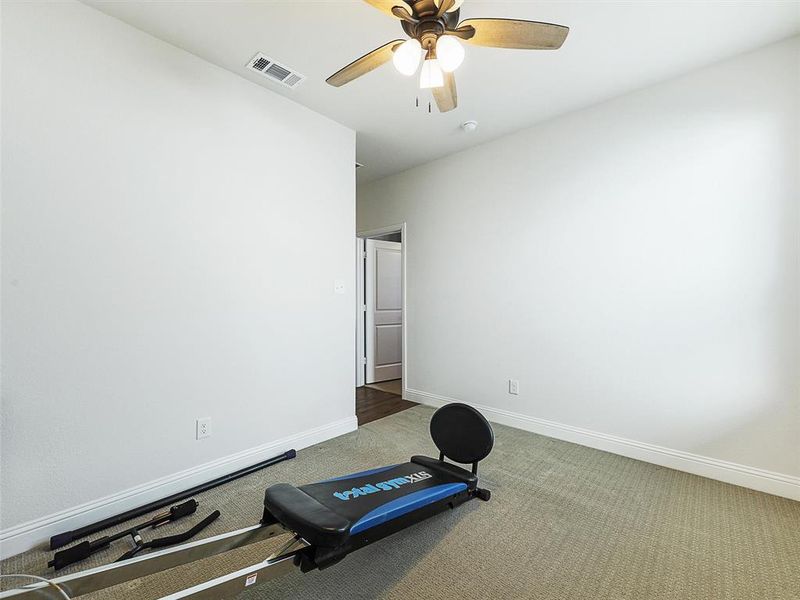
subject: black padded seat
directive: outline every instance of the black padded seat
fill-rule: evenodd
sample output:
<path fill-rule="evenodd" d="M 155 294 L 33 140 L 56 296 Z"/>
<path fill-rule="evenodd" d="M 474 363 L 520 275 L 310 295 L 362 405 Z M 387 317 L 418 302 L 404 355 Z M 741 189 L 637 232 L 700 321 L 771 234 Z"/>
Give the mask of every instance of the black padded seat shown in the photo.
<path fill-rule="evenodd" d="M 272 485 L 265 492 L 265 521 L 271 517 L 299 535 L 311 544 L 332 548 L 347 546 L 351 536 L 367 533 L 370 529 L 466 491 L 475 491 L 477 484 L 477 476 L 455 465 L 424 456 L 414 456 L 410 462 L 343 476 L 317 483 L 296 487 L 286 484 Z"/>

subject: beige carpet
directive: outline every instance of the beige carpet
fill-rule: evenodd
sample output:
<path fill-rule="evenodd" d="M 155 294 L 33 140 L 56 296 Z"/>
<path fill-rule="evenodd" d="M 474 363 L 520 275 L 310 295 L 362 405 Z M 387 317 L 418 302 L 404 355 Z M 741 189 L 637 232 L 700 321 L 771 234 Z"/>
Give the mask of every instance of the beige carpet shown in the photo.
<path fill-rule="evenodd" d="M 397 380 L 392 380 L 370 384 L 366 386 L 375 389 L 389 393 L 392 393 L 398 395 L 402 395 L 402 379 L 395 379 Z"/>
<path fill-rule="evenodd" d="M 797 600 L 800 596 L 800 503 L 497 425 L 495 451 L 481 466 L 483 485 L 494 492 L 490 503 L 475 501 L 361 550 L 325 572 L 295 573 L 244 592 L 240 599 L 396 600 L 441 599 L 643 600 L 658 599 L 691 600 L 737 599 L 760 600 Z M 435 453 L 426 428 L 433 410 L 420 406 L 366 425 L 358 431 L 299 452 L 298 458 L 200 496 L 202 506 L 193 523 L 217 507 L 224 513 L 207 536 L 258 522 L 264 487 L 282 480 L 299 484 L 406 459 L 413 453 Z M 224 558 L 214 558 L 95 594 L 91 598 L 154 599 L 233 568 L 232 559 L 259 561 L 278 543 L 271 541 Z M 34 550 L 0 564 L 3 571 L 47 574 L 48 553 Z M 124 548 L 120 546 L 83 565 L 83 569 L 117 557 Z"/>

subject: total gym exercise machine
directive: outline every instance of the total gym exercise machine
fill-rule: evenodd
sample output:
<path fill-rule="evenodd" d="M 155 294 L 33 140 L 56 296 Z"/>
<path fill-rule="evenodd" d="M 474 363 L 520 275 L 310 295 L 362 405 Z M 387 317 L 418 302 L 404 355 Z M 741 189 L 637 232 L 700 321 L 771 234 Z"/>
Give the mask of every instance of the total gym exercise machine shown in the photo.
<path fill-rule="evenodd" d="M 0 599 L 29 600 L 72 598 L 285 534 L 292 535 L 281 548 L 263 561 L 169 595 L 160 600 L 217 600 L 234 597 L 246 588 L 267 581 L 296 568 L 303 572 L 330 567 L 356 550 L 475 498 L 488 501 L 491 493 L 478 487 L 477 466 L 492 450 L 494 438 L 491 426 L 478 411 L 464 404 L 454 403 L 438 409 L 431 418 L 430 433 L 440 453 L 438 459 L 415 455 L 409 462 L 370 470 L 297 487 L 286 484 L 273 485 L 266 490 L 262 522 L 254 526 L 51 580 L 39 582 L 0 594 Z M 452 464 L 471 465 L 471 471 Z"/>

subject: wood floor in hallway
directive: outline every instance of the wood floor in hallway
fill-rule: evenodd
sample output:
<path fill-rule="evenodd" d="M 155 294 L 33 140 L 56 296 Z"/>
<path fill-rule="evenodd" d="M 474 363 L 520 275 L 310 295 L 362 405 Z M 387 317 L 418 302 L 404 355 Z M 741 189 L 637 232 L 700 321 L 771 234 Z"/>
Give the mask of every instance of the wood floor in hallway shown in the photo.
<path fill-rule="evenodd" d="M 405 410 L 414 407 L 417 403 L 405 400 L 399 395 L 367 387 L 360 387 L 356 389 L 356 413 L 359 426 Z"/>

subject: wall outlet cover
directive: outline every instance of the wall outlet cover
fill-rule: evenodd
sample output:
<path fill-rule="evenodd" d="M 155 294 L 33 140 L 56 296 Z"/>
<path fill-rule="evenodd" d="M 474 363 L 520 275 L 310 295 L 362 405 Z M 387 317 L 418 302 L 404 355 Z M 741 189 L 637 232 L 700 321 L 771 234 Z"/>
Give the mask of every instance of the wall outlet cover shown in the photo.
<path fill-rule="evenodd" d="M 198 418 L 196 421 L 196 439 L 198 440 L 210 437 L 211 435 L 211 420 L 210 416 L 205 418 Z"/>

